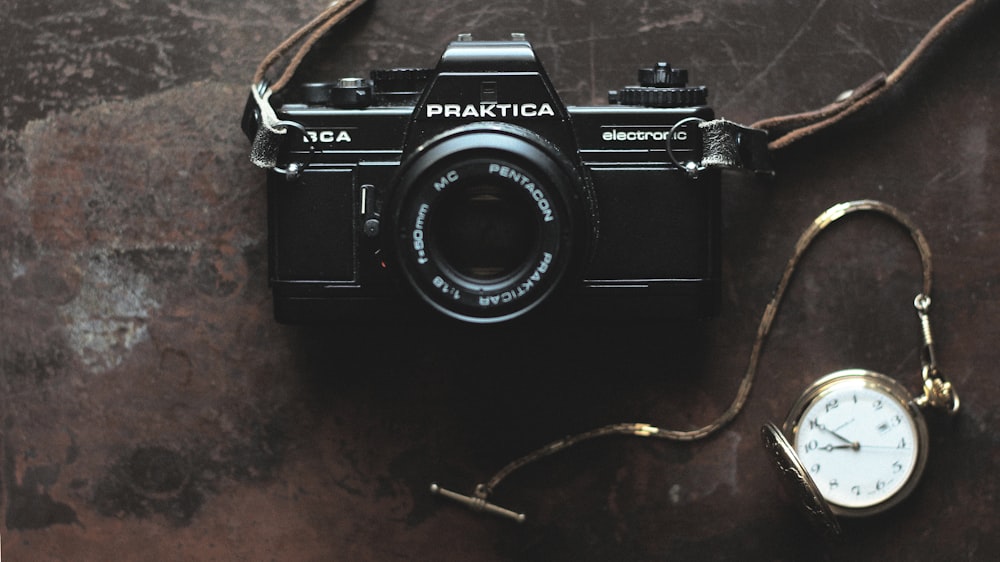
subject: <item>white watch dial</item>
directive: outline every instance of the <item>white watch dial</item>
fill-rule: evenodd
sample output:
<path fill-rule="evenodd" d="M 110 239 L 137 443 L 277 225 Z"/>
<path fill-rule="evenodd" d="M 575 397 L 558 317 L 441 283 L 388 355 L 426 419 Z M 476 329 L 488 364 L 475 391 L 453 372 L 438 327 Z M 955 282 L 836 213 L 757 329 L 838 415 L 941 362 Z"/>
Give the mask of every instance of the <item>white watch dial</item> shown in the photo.
<path fill-rule="evenodd" d="M 912 409 L 893 381 L 875 373 L 854 370 L 836 373 L 819 381 L 804 397 L 801 413 L 795 417 L 792 445 L 802 464 L 825 499 L 842 514 L 860 514 L 881 510 L 909 493 L 922 470 L 926 452 L 926 428 L 918 412 Z"/>

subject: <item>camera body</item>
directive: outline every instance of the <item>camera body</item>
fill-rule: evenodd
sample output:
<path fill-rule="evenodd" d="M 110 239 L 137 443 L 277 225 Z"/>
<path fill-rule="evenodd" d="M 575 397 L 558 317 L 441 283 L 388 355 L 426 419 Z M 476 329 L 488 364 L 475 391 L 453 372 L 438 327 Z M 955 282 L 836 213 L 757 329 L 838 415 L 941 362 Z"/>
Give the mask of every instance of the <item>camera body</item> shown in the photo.
<path fill-rule="evenodd" d="M 435 68 L 377 70 L 367 79 L 344 79 L 334 83 L 305 84 L 272 97 L 279 119 L 290 124 L 276 170 L 268 172 L 269 272 L 277 320 L 290 323 L 399 316 L 427 305 L 449 317 L 472 323 L 495 323 L 514 319 L 538 308 L 563 316 L 686 317 L 712 315 L 717 305 L 719 286 L 720 175 L 711 169 L 692 177 L 675 162 L 699 160 L 701 149 L 696 121 L 713 119 L 704 87 L 686 87 L 686 73 L 663 63 L 640 71 L 640 85 L 610 93 L 609 106 L 568 107 L 563 104 L 529 43 L 517 34 L 504 41 L 475 41 L 464 35 L 449 45 Z M 243 126 L 252 139 L 258 122 L 249 108 Z"/>

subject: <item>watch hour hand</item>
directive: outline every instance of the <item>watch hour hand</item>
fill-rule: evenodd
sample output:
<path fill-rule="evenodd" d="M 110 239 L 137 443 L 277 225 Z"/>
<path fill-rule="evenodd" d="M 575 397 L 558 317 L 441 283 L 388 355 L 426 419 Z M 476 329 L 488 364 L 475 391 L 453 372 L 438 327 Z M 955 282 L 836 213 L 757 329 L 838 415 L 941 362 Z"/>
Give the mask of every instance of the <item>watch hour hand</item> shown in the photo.
<path fill-rule="evenodd" d="M 818 424 L 817 426 L 819 429 L 828 433 L 847 444 L 846 446 L 839 446 L 833 448 L 850 448 L 854 450 L 859 450 L 860 446 L 859 442 L 850 440 L 844 437 L 835 431 L 827 428 L 824 424 Z"/>

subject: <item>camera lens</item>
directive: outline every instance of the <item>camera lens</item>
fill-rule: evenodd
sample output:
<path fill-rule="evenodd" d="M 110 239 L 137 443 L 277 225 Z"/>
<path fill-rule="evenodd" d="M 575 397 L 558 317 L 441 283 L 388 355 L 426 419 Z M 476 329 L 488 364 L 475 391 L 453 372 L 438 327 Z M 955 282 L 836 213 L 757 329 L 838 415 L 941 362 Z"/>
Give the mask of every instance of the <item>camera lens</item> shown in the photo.
<path fill-rule="evenodd" d="M 422 145 L 402 166 L 388 206 L 396 263 L 420 298 L 444 314 L 467 322 L 494 323 L 518 317 L 545 301 L 580 264 L 593 239 L 593 228 L 586 211 L 590 188 L 575 167 L 550 144 L 533 133 L 513 125 L 495 123 L 463 126 Z"/>
<path fill-rule="evenodd" d="M 446 265 L 460 275 L 476 282 L 495 283 L 529 265 L 539 241 L 539 227 L 529 199 L 521 193 L 496 183 L 480 183 L 450 190 L 442 195 L 428 221 L 428 235 L 433 237 L 432 245 Z"/>

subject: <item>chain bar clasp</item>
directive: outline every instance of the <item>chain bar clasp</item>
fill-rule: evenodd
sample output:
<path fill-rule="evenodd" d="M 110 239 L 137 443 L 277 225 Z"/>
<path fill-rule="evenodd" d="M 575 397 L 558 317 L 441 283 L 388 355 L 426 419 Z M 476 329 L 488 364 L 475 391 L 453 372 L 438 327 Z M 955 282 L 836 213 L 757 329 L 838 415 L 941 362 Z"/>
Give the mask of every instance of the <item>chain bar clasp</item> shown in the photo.
<path fill-rule="evenodd" d="M 432 494 L 441 496 L 457 502 L 466 506 L 475 511 L 483 512 L 492 514 L 522 523 L 526 520 L 526 516 L 522 513 L 518 513 L 496 505 L 487 501 L 488 494 L 488 490 L 485 485 L 481 484 L 477 486 L 475 493 L 471 496 L 464 495 L 444 488 L 435 483 L 431 485 L 430 490 Z"/>
<path fill-rule="evenodd" d="M 938 369 L 933 336 L 931 329 L 929 315 L 931 300 L 929 296 L 922 293 L 915 296 L 914 305 L 920 319 L 924 342 L 921 353 L 923 388 L 923 395 L 915 400 L 916 404 L 922 407 L 928 405 L 938 408 L 942 408 L 952 415 L 958 412 L 960 405 L 960 401 L 956 391 L 951 384 Z"/>

